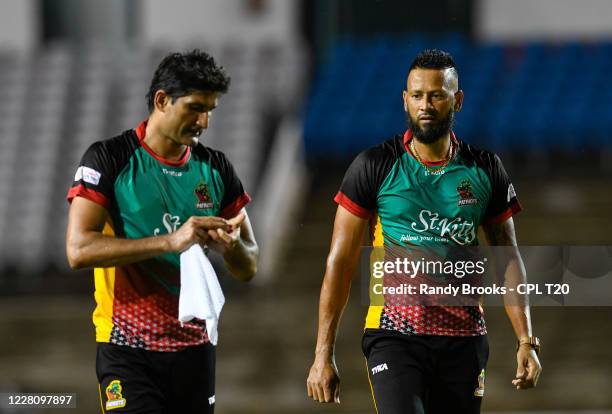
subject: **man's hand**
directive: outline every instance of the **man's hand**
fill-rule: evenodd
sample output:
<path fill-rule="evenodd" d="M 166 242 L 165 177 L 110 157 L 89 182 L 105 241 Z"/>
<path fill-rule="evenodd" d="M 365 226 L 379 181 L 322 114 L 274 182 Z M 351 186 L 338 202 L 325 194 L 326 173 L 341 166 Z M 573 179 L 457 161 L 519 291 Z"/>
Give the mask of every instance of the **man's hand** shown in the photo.
<path fill-rule="evenodd" d="M 536 386 L 542 370 L 542 368 L 535 351 L 529 345 L 521 345 L 517 352 L 517 366 L 516 377 L 511 383 L 519 390 L 532 388 Z"/>
<path fill-rule="evenodd" d="M 321 403 L 340 403 L 339 394 L 339 386 L 340 380 L 335 362 L 332 360 L 321 360 L 316 359 L 311 368 L 307 381 L 307 388 L 308 396 Z"/>
<path fill-rule="evenodd" d="M 179 253 L 184 251 L 196 243 L 206 244 L 210 239 L 210 233 L 220 231 L 232 231 L 232 225 L 229 221 L 219 217 L 211 216 L 207 217 L 201 216 L 192 216 L 176 231 L 168 235 L 171 251 Z"/>
<path fill-rule="evenodd" d="M 233 249 L 240 240 L 241 230 L 241 226 L 245 219 L 246 215 L 243 211 L 228 221 L 227 219 L 228 228 L 220 228 L 208 230 L 207 235 L 225 251 Z"/>

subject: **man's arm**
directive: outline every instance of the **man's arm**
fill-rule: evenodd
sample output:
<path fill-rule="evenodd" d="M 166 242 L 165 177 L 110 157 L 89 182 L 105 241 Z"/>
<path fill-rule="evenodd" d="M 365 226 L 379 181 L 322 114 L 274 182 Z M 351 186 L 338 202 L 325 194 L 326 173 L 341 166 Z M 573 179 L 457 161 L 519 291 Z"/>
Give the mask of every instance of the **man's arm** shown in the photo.
<path fill-rule="evenodd" d="M 488 241 L 491 246 L 506 246 L 501 254 L 497 255 L 498 260 L 502 260 L 504 270 L 504 285 L 511 292 L 504 296 L 504 302 L 507 315 L 510 320 L 518 340 L 532 336 L 532 331 L 529 306 L 527 302 L 527 298 L 516 293 L 516 289 L 519 284 L 526 283 L 526 271 L 516 241 L 513 219 L 511 217 L 503 222 L 484 226 L 483 228 Z M 517 367 L 516 378 L 511 382 L 519 389 L 525 389 L 535 387 L 542 369 L 536 353 L 530 345 L 526 344 L 520 346 L 517 352 Z"/>
<path fill-rule="evenodd" d="M 257 263 L 259 251 L 248 215 L 244 207 L 238 215 L 228 221 L 233 231 L 227 232 L 220 228 L 216 230 L 209 230 L 208 233 L 212 240 L 222 246 L 222 250 L 226 265 L 229 271 L 239 280 L 246 282 L 253 278 L 257 271 Z"/>
<path fill-rule="evenodd" d="M 310 370 L 307 382 L 308 396 L 319 402 L 339 402 L 339 379 L 334 354 L 334 347 L 338 325 L 349 296 L 351 281 L 358 258 L 359 250 L 368 221 L 354 215 L 343 207 L 339 205 L 335 218 L 333 234 L 320 296 L 318 331 L 314 362 Z"/>
<path fill-rule="evenodd" d="M 108 267 L 128 264 L 137 262 L 158 256 L 164 253 L 184 251 L 194 243 L 206 243 L 209 239 L 208 231 L 220 228 L 230 230 L 231 226 L 226 219 L 218 217 L 192 217 L 175 232 L 167 235 L 134 239 L 124 239 L 103 235 L 102 231 L 107 220 L 107 210 L 101 205 L 82 197 L 75 197 L 72 202 L 69 211 L 66 241 L 66 248 L 69 265 L 73 269 L 96 267 Z"/>

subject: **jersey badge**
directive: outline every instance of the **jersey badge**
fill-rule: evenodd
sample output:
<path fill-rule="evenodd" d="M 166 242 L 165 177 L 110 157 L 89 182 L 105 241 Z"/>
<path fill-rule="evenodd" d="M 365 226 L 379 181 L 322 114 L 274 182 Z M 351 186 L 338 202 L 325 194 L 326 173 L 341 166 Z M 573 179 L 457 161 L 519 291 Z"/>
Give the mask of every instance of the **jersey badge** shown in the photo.
<path fill-rule="evenodd" d="M 94 185 L 98 185 L 101 177 L 101 173 L 91 168 L 84 166 L 79 166 L 75 174 L 74 181 L 78 181 L 82 180 L 87 183 Z"/>
<path fill-rule="evenodd" d="M 472 191 L 472 183 L 467 179 L 463 179 L 457 188 L 457 191 L 461 199 L 458 202 L 458 206 L 472 205 L 477 204 L 479 200 L 475 197 Z"/>
<path fill-rule="evenodd" d="M 474 396 L 478 397 L 482 397 L 484 396 L 485 388 L 485 369 L 482 369 L 478 377 L 478 386 L 475 390 L 474 392 Z"/>
<path fill-rule="evenodd" d="M 126 406 L 126 399 L 122 395 L 122 388 L 120 380 L 112 380 L 106 388 L 107 401 L 106 404 L 106 410 L 112 410 L 117 408 L 121 408 Z"/>
<path fill-rule="evenodd" d="M 208 209 L 213 208 L 214 204 L 210 195 L 209 189 L 206 183 L 200 182 L 195 189 L 195 194 L 197 198 L 196 209 Z"/>
<path fill-rule="evenodd" d="M 516 192 L 514 188 L 513 184 L 509 184 L 508 188 L 507 201 L 509 204 L 511 200 L 511 199 L 516 197 Z"/>

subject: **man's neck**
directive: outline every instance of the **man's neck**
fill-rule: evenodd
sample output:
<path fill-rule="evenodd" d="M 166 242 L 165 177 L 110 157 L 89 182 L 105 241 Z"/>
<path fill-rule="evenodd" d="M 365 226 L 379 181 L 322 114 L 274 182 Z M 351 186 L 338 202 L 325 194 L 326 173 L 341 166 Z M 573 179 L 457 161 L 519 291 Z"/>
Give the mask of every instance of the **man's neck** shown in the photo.
<path fill-rule="evenodd" d="M 143 140 L 152 151 L 159 157 L 172 161 L 177 161 L 181 160 L 188 146 L 179 144 L 164 135 L 160 132 L 155 120 L 151 118 L 146 125 L 145 136 Z"/>
<path fill-rule="evenodd" d="M 413 144 L 421 159 L 428 162 L 434 162 L 444 160 L 448 157 L 451 143 L 450 132 L 448 132 L 436 141 L 428 144 L 420 142 L 416 137 L 413 137 Z"/>

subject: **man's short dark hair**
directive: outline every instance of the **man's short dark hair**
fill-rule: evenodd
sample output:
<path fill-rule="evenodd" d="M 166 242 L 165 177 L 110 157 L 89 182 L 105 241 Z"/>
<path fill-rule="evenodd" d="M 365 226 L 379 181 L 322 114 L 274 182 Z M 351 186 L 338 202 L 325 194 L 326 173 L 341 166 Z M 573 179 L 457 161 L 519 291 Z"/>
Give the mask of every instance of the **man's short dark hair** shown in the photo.
<path fill-rule="evenodd" d="M 409 74 L 414 68 L 429 69 L 436 69 L 441 70 L 451 68 L 458 74 L 457 67 L 451 54 L 442 50 L 434 49 L 427 49 L 418 54 L 413 61 L 408 71 Z"/>
<path fill-rule="evenodd" d="M 197 49 L 184 53 L 172 53 L 164 57 L 155 71 L 146 99 L 149 112 L 153 111 L 155 93 L 159 90 L 163 90 L 174 100 L 179 97 L 187 95 L 195 91 L 205 91 L 226 93 L 230 84 L 230 78 L 222 67 L 217 65 L 213 57 Z"/>

